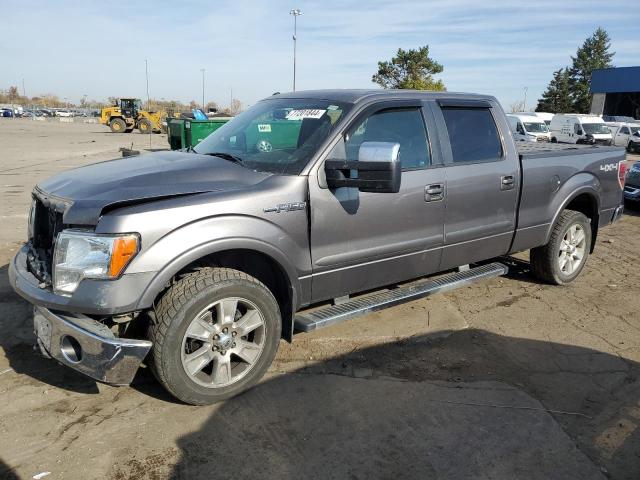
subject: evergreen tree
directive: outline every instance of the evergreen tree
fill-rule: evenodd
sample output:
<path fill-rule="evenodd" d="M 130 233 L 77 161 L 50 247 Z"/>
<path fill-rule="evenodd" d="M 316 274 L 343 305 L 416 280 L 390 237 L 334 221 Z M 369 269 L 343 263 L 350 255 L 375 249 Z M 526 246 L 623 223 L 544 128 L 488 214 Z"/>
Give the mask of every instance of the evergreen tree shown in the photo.
<path fill-rule="evenodd" d="M 573 110 L 577 113 L 587 113 L 590 111 L 591 101 L 590 84 L 592 72 L 596 69 L 609 68 L 613 66 L 612 61 L 615 52 L 610 52 L 610 37 L 604 29 L 598 28 L 591 37 L 587 38 L 581 47 L 578 49 L 575 57 L 571 57 L 573 62 L 572 66 L 569 70 L 570 76 L 570 86 Z"/>
<path fill-rule="evenodd" d="M 378 62 L 378 72 L 372 76 L 372 81 L 380 85 L 384 88 L 430 90 L 442 91 L 446 90 L 444 83 L 440 80 L 435 80 L 432 75 L 443 72 L 443 66 L 429 57 L 429 49 L 428 45 L 415 50 L 412 49 L 408 50 L 398 49 L 397 55 L 389 61 L 382 62 Z"/>
<path fill-rule="evenodd" d="M 538 102 L 536 109 L 538 112 L 561 113 L 571 112 L 573 108 L 572 103 L 570 87 L 570 74 L 568 68 L 556 70 L 553 74 L 553 78 L 550 82 L 546 90 Z"/>

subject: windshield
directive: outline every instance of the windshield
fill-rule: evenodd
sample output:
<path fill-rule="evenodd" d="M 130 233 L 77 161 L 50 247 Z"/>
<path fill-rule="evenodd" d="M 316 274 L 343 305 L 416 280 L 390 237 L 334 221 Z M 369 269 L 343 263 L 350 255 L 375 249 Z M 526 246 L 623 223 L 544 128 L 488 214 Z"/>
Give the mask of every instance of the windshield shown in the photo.
<path fill-rule="evenodd" d="M 530 133 L 547 133 L 549 130 L 546 124 L 542 122 L 523 122 L 525 127 L 526 131 Z"/>
<path fill-rule="evenodd" d="M 255 170 L 286 174 L 299 174 L 339 121 L 351 107 L 351 105 L 322 99 L 300 99 L 272 98 L 260 102 L 222 126 L 197 145 L 194 150 L 201 154 L 218 154 L 234 157 L 242 165 Z"/>
<path fill-rule="evenodd" d="M 582 126 L 586 134 L 610 134 L 610 130 L 605 124 L 601 123 L 582 123 Z"/>
<path fill-rule="evenodd" d="M 632 134 L 636 136 L 640 136 L 640 126 L 631 126 L 630 129 Z"/>

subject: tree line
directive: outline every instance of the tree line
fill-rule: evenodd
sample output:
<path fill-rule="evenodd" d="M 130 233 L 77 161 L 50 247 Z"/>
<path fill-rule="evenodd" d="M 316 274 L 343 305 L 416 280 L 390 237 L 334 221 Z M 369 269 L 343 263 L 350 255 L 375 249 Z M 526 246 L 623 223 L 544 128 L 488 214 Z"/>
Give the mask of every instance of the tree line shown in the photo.
<path fill-rule="evenodd" d="M 614 66 L 612 62 L 615 52 L 610 51 L 611 46 L 609 34 L 603 28 L 598 28 L 578 49 L 575 56 L 571 56 L 572 64 L 568 66 L 555 71 L 552 79 L 537 104 L 536 111 L 541 111 L 553 113 L 565 113 L 569 112 L 582 113 L 589 113 L 591 105 L 590 81 L 593 71 L 597 69 L 610 68 Z"/>
<path fill-rule="evenodd" d="M 80 108 L 98 110 L 104 107 L 113 105 L 117 102 L 117 97 L 110 97 L 105 101 L 89 100 L 83 97 L 78 104 L 59 98 L 56 94 L 49 94 L 39 95 L 31 97 L 20 94 L 17 86 L 11 86 L 5 90 L 0 89 L 0 104 L 9 104 L 27 107 L 35 106 L 45 108 Z M 148 110 L 153 111 L 188 112 L 195 108 L 202 108 L 194 99 L 188 103 L 173 100 L 155 99 L 150 99 L 149 102 L 143 102 L 143 106 Z M 233 99 L 229 106 L 221 107 L 215 102 L 211 101 L 206 104 L 204 109 L 206 113 L 211 110 L 215 110 L 226 114 L 235 115 L 241 111 L 243 107 L 242 103 L 237 99 Z"/>
<path fill-rule="evenodd" d="M 593 70 L 613 67 L 612 60 L 615 53 L 610 51 L 611 45 L 608 33 L 599 27 L 577 50 L 576 55 L 571 57 L 572 65 L 555 71 L 547 88 L 538 101 L 536 111 L 555 113 L 568 112 L 589 113 L 591 104 L 590 82 Z M 386 89 L 409 89 L 442 91 L 447 90 L 442 80 L 436 80 L 433 76 L 442 73 L 444 66 L 429 56 L 429 45 L 416 49 L 404 50 L 400 48 L 391 60 L 378 62 L 378 70 L 372 77 L 372 81 Z M 511 105 L 512 111 L 521 111 L 525 102 L 519 101 Z"/>

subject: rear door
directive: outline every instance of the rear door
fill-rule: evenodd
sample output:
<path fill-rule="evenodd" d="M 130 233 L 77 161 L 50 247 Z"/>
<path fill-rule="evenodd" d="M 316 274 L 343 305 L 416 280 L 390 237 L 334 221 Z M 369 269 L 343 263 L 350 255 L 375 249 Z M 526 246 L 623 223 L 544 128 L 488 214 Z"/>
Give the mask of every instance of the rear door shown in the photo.
<path fill-rule="evenodd" d="M 446 178 L 444 245 L 440 270 L 442 270 L 508 253 L 516 225 L 516 214 L 520 179 L 519 170 L 519 160 L 502 111 L 496 104 L 486 101 L 440 100 L 438 111 L 442 128 L 446 133 L 449 142 L 443 142 Z"/>
<path fill-rule="evenodd" d="M 310 205 L 310 238 L 313 269 L 312 282 L 312 301 L 319 301 L 390 284 L 438 271 L 443 240 L 444 206 L 442 193 L 445 181 L 438 140 L 430 135 L 432 118 L 427 118 L 419 101 L 390 101 L 376 103 L 359 114 L 343 133 L 327 158 L 357 160 L 360 144 L 373 141 L 399 143 L 402 166 L 401 186 L 399 193 L 377 193 L 361 192 L 354 188 L 327 189 L 323 184 L 323 165 L 309 177 Z"/>

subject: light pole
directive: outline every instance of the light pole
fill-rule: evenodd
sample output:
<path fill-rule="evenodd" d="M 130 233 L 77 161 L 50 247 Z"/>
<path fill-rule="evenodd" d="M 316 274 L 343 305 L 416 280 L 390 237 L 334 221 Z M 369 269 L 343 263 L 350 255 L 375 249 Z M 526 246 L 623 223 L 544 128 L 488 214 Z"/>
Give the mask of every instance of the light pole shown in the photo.
<path fill-rule="evenodd" d="M 205 114 L 205 69 L 203 68 L 201 69 L 202 77 L 202 109 Z"/>
<path fill-rule="evenodd" d="M 148 66 L 148 61 L 149 60 L 145 59 L 145 71 L 146 83 L 147 103 L 147 110 L 151 109 L 150 108 L 150 104 L 149 85 Z"/>
<path fill-rule="evenodd" d="M 293 91 L 297 90 L 296 89 L 296 54 L 297 32 L 297 17 L 303 14 L 300 9 L 292 9 L 289 14 L 294 16 L 294 29 L 293 42 L 294 46 L 293 65 Z"/>
<path fill-rule="evenodd" d="M 524 98 L 523 111 L 526 112 L 527 110 L 526 105 L 527 101 L 527 97 L 528 87 L 525 86 L 524 89 Z"/>

